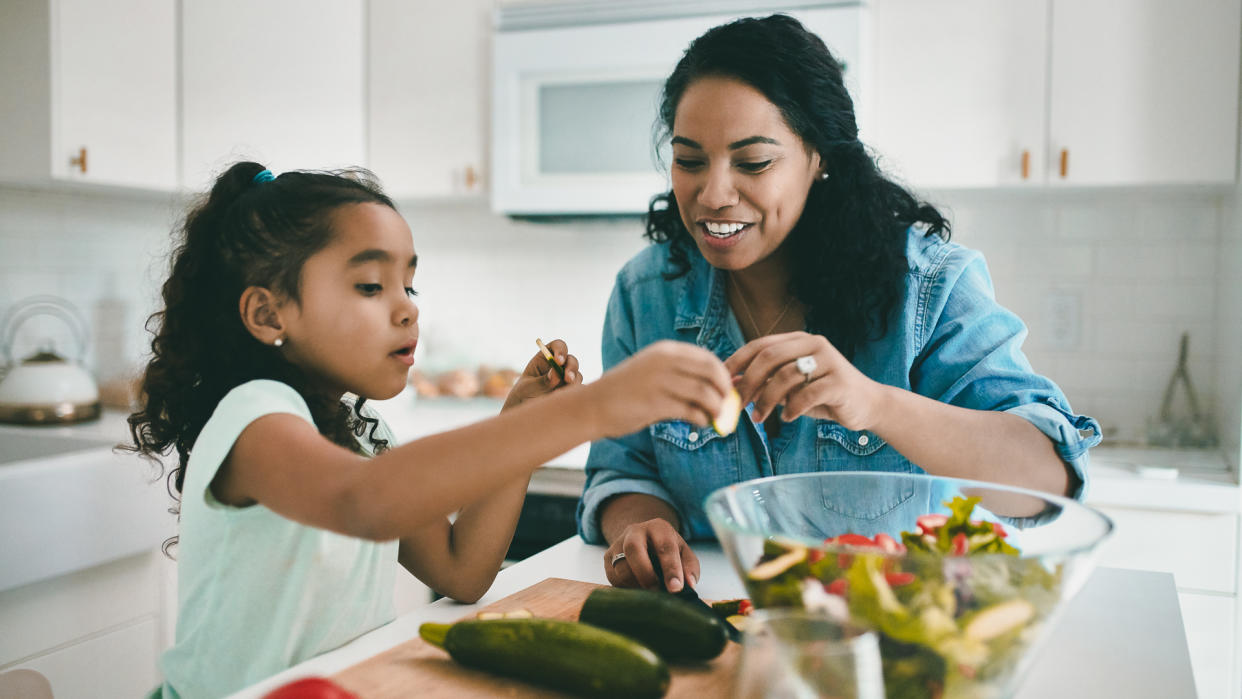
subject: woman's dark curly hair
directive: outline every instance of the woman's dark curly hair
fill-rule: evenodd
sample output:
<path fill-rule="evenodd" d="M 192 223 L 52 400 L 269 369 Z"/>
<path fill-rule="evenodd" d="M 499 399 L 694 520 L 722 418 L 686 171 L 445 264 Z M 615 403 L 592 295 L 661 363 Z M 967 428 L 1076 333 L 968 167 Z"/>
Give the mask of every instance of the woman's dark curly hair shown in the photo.
<path fill-rule="evenodd" d="M 789 16 L 777 14 L 764 18 L 744 18 L 713 28 L 693 41 L 663 86 L 657 125 L 657 141 L 671 138 L 678 105 L 687 88 L 701 77 L 730 77 L 754 87 L 779 109 L 787 123 L 806 145 L 818 152 L 829 178 L 812 184 L 802 215 L 783 245 L 793 265 L 790 292 L 808 309 L 807 326 L 823 336 L 850 358 L 858 347 L 887 333 L 890 315 L 899 299 L 908 265 L 904 251 L 908 228 L 921 223 L 927 234 L 949 239 L 951 225 L 933 206 L 919 201 L 903 187 L 885 178 L 859 139 L 854 109 L 842 77 L 842 68 L 820 38 Z M 690 266 L 689 255 L 699 253 L 681 218 L 673 191 L 653 197 L 646 219 L 646 238 L 657 243 L 668 243 L 673 278 L 686 274 Z"/>
<path fill-rule="evenodd" d="M 354 403 L 353 414 L 341 397 L 316 393 L 303 372 L 283 358 L 279 350 L 258 341 L 243 325 L 237 304 L 246 287 L 262 286 L 296 302 L 300 299 L 299 281 L 305 261 L 332 241 L 331 212 L 347 204 L 374 203 L 396 209 L 371 175 L 363 170 L 328 172 L 287 172 L 269 181 L 254 181 L 265 167 L 255 162 L 240 162 L 229 167 L 187 215 L 171 258 L 171 271 L 162 288 L 163 309 L 149 316 L 146 326 L 153 334 L 152 355 L 141 381 L 142 406 L 127 419 L 133 444 L 121 447 L 157 461 L 175 447 L 180 463 L 169 475 L 171 495 L 182 491 L 187 463 L 197 437 L 222 398 L 233 388 L 254 379 L 273 379 L 287 384 L 304 396 L 318 430 L 335 443 L 359 452 L 356 436 L 362 436 L 369 424 L 371 441 L 377 452 L 387 447 L 386 441 L 375 437 L 378 420 L 362 415 L 363 396 Z"/>

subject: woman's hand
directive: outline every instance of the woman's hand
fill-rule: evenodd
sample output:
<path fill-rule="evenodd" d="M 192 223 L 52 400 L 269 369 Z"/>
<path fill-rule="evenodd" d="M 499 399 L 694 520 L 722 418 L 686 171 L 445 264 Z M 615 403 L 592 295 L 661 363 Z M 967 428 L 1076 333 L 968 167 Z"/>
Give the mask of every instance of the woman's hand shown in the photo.
<path fill-rule="evenodd" d="M 731 380 L 724 364 L 710 351 L 692 344 L 667 340 L 651 344 L 616 366 L 588 387 L 595 393 L 596 417 L 604 436 L 619 436 L 631 433 L 655 422 L 675 419 L 706 426 L 720 412 L 722 403 L 731 388 Z"/>
<path fill-rule="evenodd" d="M 558 339 L 548 343 L 547 347 L 564 370 L 565 376 L 562 381 L 559 373 L 549 364 L 541 352 L 537 352 L 531 359 L 507 396 L 502 410 L 506 410 L 534 397 L 546 394 L 562 386 L 582 383 L 578 360 L 575 356 L 568 353 L 567 343 Z"/>
<path fill-rule="evenodd" d="M 650 560 L 655 557 L 659 562 L 668 592 L 678 592 L 687 582 L 693 588 L 697 583 L 700 571 L 698 558 L 684 540 L 668 521 L 661 517 L 628 525 L 604 553 L 604 565 L 608 581 L 615 587 L 642 587 L 648 589 L 657 589 L 660 585 Z M 623 557 L 617 558 L 623 552 Z"/>
<path fill-rule="evenodd" d="M 756 423 L 765 420 L 778 405 L 783 405 L 782 420 L 791 421 L 803 415 L 836 421 L 850 430 L 870 429 L 880 419 L 887 387 L 870 379 L 859 371 L 823 336 L 799 332 L 760 337 L 746 344 L 724 362 L 732 375 L 742 375 L 735 383 L 743 404 L 754 401 L 752 418 Z M 795 365 L 797 359 L 805 356 L 814 357 L 816 367 L 808 379 Z"/>

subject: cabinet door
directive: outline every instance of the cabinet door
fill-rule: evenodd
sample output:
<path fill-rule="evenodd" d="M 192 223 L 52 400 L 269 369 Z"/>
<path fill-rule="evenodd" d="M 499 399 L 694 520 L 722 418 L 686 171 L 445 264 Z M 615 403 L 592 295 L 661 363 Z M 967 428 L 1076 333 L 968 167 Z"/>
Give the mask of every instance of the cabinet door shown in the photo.
<path fill-rule="evenodd" d="M 54 0 L 51 25 L 53 66 L 51 173 L 56 178 L 166 190 L 177 188 L 176 42 L 175 4 L 164 0 L 119 0 L 103 3 L 92 0 Z M 86 155 L 85 167 L 70 163 L 83 149 Z"/>
<path fill-rule="evenodd" d="M 368 131 L 370 167 L 378 175 L 390 195 L 402 197 L 436 197 L 481 192 L 484 167 L 488 72 L 486 66 L 492 4 L 491 0 L 461 0 L 451 3 L 410 3 L 403 0 L 370 0 L 368 11 Z"/>
<path fill-rule="evenodd" d="M 193 190 L 205 189 L 219 171 L 238 159 L 254 159 L 278 172 L 294 169 L 317 169 L 365 165 L 363 0 L 185 0 L 182 4 L 183 145 L 183 184 Z"/>
<path fill-rule="evenodd" d="M 1051 41 L 1050 158 L 1055 167 L 1050 182 L 1078 185 L 1106 185 L 1234 182 L 1238 129 L 1240 0 L 1197 0 L 1191 4 L 1156 0 L 1054 0 Z"/>
<path fill-rule="evenodd" d="M 874 5 L 873 128 L 869 145 L 876 147 L 885 168 L 918 187 L 982 187 L 1043 182 L 1048 0 L 1011 3 L 988 0 L 877 0 Z"/>

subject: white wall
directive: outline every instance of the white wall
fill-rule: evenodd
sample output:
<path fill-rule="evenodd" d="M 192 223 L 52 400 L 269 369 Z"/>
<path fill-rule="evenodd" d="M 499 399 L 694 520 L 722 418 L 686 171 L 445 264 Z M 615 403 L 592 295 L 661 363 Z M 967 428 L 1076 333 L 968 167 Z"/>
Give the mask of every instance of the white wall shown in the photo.
<path fill-rule="evenodd" d="M 1191 374 L 1203 402 L 1230 424 L 1233 443 L 1237 443 L 1242 341 L 1239 337 L 1239 270 L 1242 266 L 1242 195 L 1211 190 L 1094 190 L 1070 192 L 938 192 L 927 195 L 954 219 L 956 241 L 984 251 L 995 278 L 998 298 L 1024 318 L 1032 330 L 1025 347 L 1035 366 L 1063 386 L 1076 410 L 1098 417 L 1114 439 L 1141 440 L 1148 419 L 1154 417 L 1175 362 L 1180 332 L 1191 334 Z M 579 220 L 559 223 L 516 221 L 490 214 L 483 199 L 440 202 L 398 202 L 414 233 L 420 264 L 416 279 L 423 332 L 417 365 L 429 370 L 480 363 L 520 367 L 535 352 L 534 337 L 567 339 L 589 380 L 598 374 L 601 316 L 617 269 L 643 245 L 639 220 Z M 30 293 L 61 294 L 86 312 L 95 328 L 91 363 L 105 377 L 135 365 L 147 348 L 141 322 L 152 309 L 166 265 L 162 258 L 180 204 L 170 200 L 94 193 L 36 192 L 0 188 L 0 311 Z M 1055 342 L 1049 298 L 1058 295 L 1078 310 L 1079 321 Z M 22 343 L 60 332 L 54 319 L 23 331 Z"/>

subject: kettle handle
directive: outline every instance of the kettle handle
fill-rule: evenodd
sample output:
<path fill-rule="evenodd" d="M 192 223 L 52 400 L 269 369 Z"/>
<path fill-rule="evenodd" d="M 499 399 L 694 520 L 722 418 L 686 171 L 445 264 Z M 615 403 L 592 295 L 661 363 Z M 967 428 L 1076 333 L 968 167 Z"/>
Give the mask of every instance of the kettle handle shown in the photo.
<path fill-rule="evenodd" d="M 85 322 L 76 310 L 74 306 L 64 299 L 53 295 L 35 295 L 23 299 L 10 308 L 0 326 L 0 351 L 3 355 L 6 365 L 13 365 L 12 349 L 17 330 L 21 324 L 33 317 L 45 314 L 57 316 L 66 321 L 78 346 L 78 356 L 70 359 L 80 363 L 86 353 L 86 337 Z"/>

